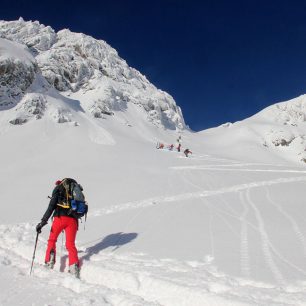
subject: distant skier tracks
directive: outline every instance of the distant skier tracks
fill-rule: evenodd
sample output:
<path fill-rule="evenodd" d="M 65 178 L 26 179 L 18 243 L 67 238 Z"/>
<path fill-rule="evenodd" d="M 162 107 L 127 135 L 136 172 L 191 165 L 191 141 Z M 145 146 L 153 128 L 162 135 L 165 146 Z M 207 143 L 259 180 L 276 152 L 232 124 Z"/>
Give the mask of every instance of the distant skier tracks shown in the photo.
<path fill-rule="evenodd" d="M 55 286 L 66 292 L 68 298 L 62 302 L 68 302 L 72 305 L 122 305 L 141 305 L 156 306 L 165 305 L 167 299 L 176 297 L 171 305 L 187 305 L 186 300 L 191 305 L 243 305 L 247 304 L 274 305 L 292 305 L 292 301 L 305 301 L 304 287 L 297 287 L 292 291 L 285 290 L 280 292 L 278 287 L 267 287 L 263 284 L 226 277 L 218 272 L 209 262 L 166 260 L 150 260 L 137 254 L 121 256 L 100 253 L 95 255 L 95 261 L 85 261 L 81 274 L 82 280 L 73 279 L 69 274 L 52 271 L 53 277 L 49 279 L 49 271 L 40 266 L 36 266 L 34 276 L 40 279 L 48 286 Z M 278 267 L 277 259 L 298 270 L 291 262 L 287 262 L 275 248 L 270 240 L 260 209 L 250 195 L 251 188 L 265 188 L 271 205 L 275 206 L 291 224 L 303 251 L 306 247 L 304 235 L 293 218 L 280 206 L 272 200 L 267 187 L 279 184 L 286 184 L 306 181 L 306 171 L 283 169 L 264 169 L 252 168 L 260 165 L 252 164 L 234 164 L 225 165 L 195 166 L 174 167 L 173 170 L 210 170 L 253 171 L 283 173 L 301 173 L 296 177 L 284 177 L 233 185 L 211 190 L 202 190 L 170 196 L 163 196 L 124 203 L 91 212 L 90 217 L 118 213 L 127 210 L 174 203 L 180 201 L 218 196 L 229 193 L 237 193 L 243 206 L 243 210 L 239 218 L 241 223 L 240 234 L 241 238 L 240 247 L 240 267 L 243 276 L 249 278 L 252 273 L 250 262 L 249 227 L 253 228 L 247 219 L 248 215 L 253 212 L 257 226 L 255 226 L 260 237 L 261 248 L 264 258 L 264 262 L 279 284 L 284 284 L 282 272 Z M 29 268 L 33 245 L 33 235 L 34 225 L 27 223 L 12 225 L 0 225 L 0 236 L 2 243 L 0 250 L 0 266 L 18 269 L 22 276 L 26 275 Z M 76 293 L 82 293 L 83 297 L 80 304 L 70 298 Z M 44 248 L 40 245 L 37 257 L 43 258 Z M 246 292 L 251 289 L 252 294 L 246 298 Z"/>
<path fill-rule="evenodd" d="M 109 214 L 118 213 L 122 211 L 133 209 L 148 207 L 155 205 L 159 205 L 169 203 L 192 199 L 201 198 L 211 197 L 228 193 L 238 192 L 252 188 L 264 187 L 279 184 L 284 184 L 289 183 L 306 181 L 306 171 L 304 176 L 293 177 L 287 178 L 280 178 L 264 181 L 258 181 L 247 183 L 235 185 L 214 190 L 205 190 L 197 192 L 185 193 L 179 195 L 155 197 L 139 201 L 128 202 L 97 210 L 93 211 L 90 216 L 100 216 L 105 214 Z"/>

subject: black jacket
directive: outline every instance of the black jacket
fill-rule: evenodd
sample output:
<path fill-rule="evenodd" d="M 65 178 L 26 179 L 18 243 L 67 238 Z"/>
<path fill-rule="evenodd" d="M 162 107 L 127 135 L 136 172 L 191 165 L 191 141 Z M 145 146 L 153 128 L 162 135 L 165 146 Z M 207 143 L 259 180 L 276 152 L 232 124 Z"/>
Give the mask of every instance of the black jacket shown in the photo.
<path fill-rule="evenodd" d="M 47 222 L 52 214 L 53 212 L 53 217 L 58 216 L 68 216 L 73 218 L 75 217 L 70 214 L 71 213 L 70 209 L 64 208 L 61 207 L 56 204 L 61 203 L 66 200 L 64 187 L 61 185 L 57 185 L 54 189 L 52 193 L 52 196 L 47 209 L 45 213 L 42 218 L 42 222 L 43 221 Z"/>

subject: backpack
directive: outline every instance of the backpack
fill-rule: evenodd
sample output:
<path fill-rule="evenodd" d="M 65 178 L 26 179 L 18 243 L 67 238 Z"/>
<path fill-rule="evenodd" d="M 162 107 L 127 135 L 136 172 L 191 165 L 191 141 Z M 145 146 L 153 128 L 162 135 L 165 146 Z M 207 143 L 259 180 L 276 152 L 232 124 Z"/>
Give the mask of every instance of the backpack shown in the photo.
<path fill-rule="evenodd" d="M 83 193 L 83 189 L 81 185 L 77 183 L 74 179 L 68 178 L 64 178 L 59 185 L 62 190 L 62 199 L 61 203 L 56 204 L 63 208 L 68 209 L 68 213 L 67 214 L 72 216 L 76 218 L 80 218 L 84 216 L 85 214 L 85 219 L 88 211 L 88 206 Z"/>

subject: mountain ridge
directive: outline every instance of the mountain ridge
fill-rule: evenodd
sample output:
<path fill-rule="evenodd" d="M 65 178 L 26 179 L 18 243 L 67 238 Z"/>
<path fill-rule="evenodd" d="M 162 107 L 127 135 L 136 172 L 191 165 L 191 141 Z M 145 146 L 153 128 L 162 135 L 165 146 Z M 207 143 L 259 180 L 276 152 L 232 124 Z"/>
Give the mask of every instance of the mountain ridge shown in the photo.
<path fill-rule="evenodd" d="M 25 21 L 21 18 L 16 21 L 0 21 L 0 46 L 1 50 L 0 65 L 1 77 L 0 88 L 0 109 L 9 112 L 0 116 L 13 125 L 21 125 L 33 120 L 43 118 L 46 114 L 57 123 L 66 123 L 73 126 L 79 126 L 82 121 L 74 110 L 85 115 L 86 119 L 98 122 L 103 135 L 109 134 L 103 128 L 104 120 L 112 120 L 129 127 L 136 126 L 148 132 L 136 131 L 139 136 L 158 141 L 172 142 L 170 138 L 163 134 L 161 138 L 149 128 L 152 126 L 176 133 L 191 131 L 185 122 L 180 108 L 169 94 L 158 89 L 152 84 L 138 71 L 128 66 L 125 60 L 119 57 L 117 51 L 103 41 L 81 33 L 74 33 L 67 29 L 56 32 L 49 26 L 45 26 L 36 21 Z M 198 142 L 209 140 L 208 150 L 216 154 L 220 151 L 226 151 L 233 157 L 240 154 L 241 148 L 248 146 L 247 150 L 256 150 L 265 156 L 270 154 L 299 163 L 306 161 L 306 100 L 304 95 L 287 101 L 274 104 L 248 118 L 238 122 L 224 124 L 218 127 L 196 133 L 188 147 L 196 147 Z M 93 137 L 101 143 L 113 143 L 107 135 L 105 141 L 100 137 Z M 88 126 L 96 125 L 92 121 Z M 11 51 L 13 45 L 15 52 Z"/>
<path fill-rule="evenodd" d="M 87 102 L 82 103 L 85 111 L 95 118 L 101 118 L 105 115 L 113 115 L 117 111 L 123 111 L 127 108 L 129 103 L 137 104 L 146 111 L 148 121 L 159 127 L 176 130 L 181 130 L 187 128 L 181 110 L 170 95 L 158 89 L 152 84 L 138 71 L 130 66 L 118 55 L 117 51 L 101 40 L 97 40 L 87 35 L 80 33 L 74 33 L 67 29 L 62 30 L 56 33 L 51 27 L 42 25 L 37 21 L 25 21 L 21 18 L 17 21 L 0 21 L 0 38 L 9 40 L 27 47 L 35 59 L 38 68 L 44 79 L 53 87 L 67 97 L 72 96 Z M 3 93 L 6 90 L 2 88 Z"/>

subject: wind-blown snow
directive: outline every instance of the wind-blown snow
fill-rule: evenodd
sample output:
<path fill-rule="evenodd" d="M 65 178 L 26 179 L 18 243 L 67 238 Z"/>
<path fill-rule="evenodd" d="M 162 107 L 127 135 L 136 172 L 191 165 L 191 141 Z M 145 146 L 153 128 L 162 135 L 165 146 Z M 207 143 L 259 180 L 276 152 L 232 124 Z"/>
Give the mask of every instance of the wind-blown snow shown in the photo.
<path fill-rule="evenodd" d="M 111 91 L 108 86 L 113 81 L 101 82 L 91 76 L 77 90 L 59 91 L 47 80 L 42 64 L 36 59 L 46 51 L 51 57 L 53 47 L 58 46 L 58 36 L 67 35 L 65 49 L 70 50 L 68 36 L 86 37 L 81 34 L 71 34 L 68 30 L 58 33 L 37 23 L 20 21 L 0 23 L 1 33 L 8 39 L 0 39 L 0 50 L 8 50 L 14 43 L 14 52 L 5 51 L 13 62 L 23 63 L 18 68 L 28 71 L 24 63 L 36 61 L 39 65 L 25 90 L 20 90 L 12 105 L 0 111 L 0 183 L 1 189 L 0 240 L 1 305 L 120 305 L 140 306 L 267 305 L 272 306 L 305 305 L 306 253 L 305 191 L 306 175 L 305 164 L 300 161 L 304 136 L 304 97 L 271 107 L 243 121 L 196 133 L 171 124 L 160 125 L 157 120 L 150 121 L 144 104 L 131 94 L 135 89 L 135 84 L 116 80 Z M 77 280 L 67 273 L 67 255 L 62 234 L 57 243 L 58 256 L 54 271 L 49 271 L 43 265 L 44 257 L 51 221 L 39 236 L 33 274 L 29 275 L 36 233 L 35 228 L 46 208 L 56 179 L 74 176 L 83 186 L 90 209 L 86 226 L 81 222 L 76 241 L 81 261 L 81 279 Z M 167 150 L 167 145 L 172 143 L 176 146 L 180 135 L 183 149 L 188 148 L 194 153 L 187 158 L 180 152 Z M 100 116 L 94 114 L 92 100 L 105 101 L 106 96 L 111 106 L 104 108 Z M 139 99 L 150 96 L 152 87 L 149 91 L 138 91 Z M 19 88 L 14 82 L 5 86 L 13 93 Z M 34 59 L 24 43 L 38 51 Z M 165 143 L 165 149 L 156 149 L 156 142 Z M 9 77 L 11 73 L 6 72 L 0 77 Z"/>

